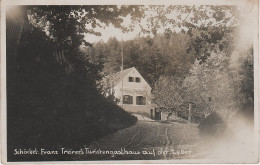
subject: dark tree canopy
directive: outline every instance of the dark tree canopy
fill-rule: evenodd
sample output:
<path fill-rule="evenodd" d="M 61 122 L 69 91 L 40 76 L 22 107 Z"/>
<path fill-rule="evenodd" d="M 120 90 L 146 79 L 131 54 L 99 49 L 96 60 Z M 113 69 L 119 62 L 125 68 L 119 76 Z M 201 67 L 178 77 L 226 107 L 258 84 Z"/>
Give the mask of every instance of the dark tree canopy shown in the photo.
<path fill-rule="evenodd" d="M 116 27 L 128 30 L 128 28 L 120 25 L 123 17 L 130 14 L 134 20 L 139 16 L 141 7 L 133 6 L 124 6 L 120 7 L 114 6 L 20 6 L 16 8 L 21 12 L 17 15 L 7 12 L 7 114 L 8 160 L 24 160 L 24 157 L 13 157 L 14 148 L 22 147 L 42 147 L 46 149 L 57 148 L 61 145 L 65 147 L 77 147 L 85 145 L 107 134 L 126 127 L 136 122 L 136 118 L 126 112 L 115 104 L 110 102 L 98 92 L 96 81 L 101 78 L 102 62 L 97 63 L 91 60 L 91 57 L 86 54 L 82 48 L 92 46 L 85 41 L 83 33 L 92 33 L 98 35 L 93 29 L 97 26 L 103 26 L 111 23 Z M 52 156 L 47 158 L 41 155 L 37 155 L 34 157 L 26 157 L 27 160 L 53 160 Z M 69 160 L 73 158 L 66 156 L 53 159 Z M 91 24 L 91 28 L 85 26 L 85 24 Z"/>

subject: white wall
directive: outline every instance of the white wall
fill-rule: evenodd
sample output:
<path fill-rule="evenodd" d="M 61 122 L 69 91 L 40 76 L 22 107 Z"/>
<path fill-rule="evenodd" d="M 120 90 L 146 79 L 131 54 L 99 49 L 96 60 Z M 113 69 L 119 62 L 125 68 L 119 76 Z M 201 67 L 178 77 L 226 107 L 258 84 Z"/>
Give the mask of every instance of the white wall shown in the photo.
<path fill-rule="evenodd" d="M 133 96 L 133 104 L 131 105 L 136 105 L 136 101 L 136 96 L 142 96 L 146 97 L 146 104 L 150 105 L 151 103 L 151 98 L 150 100 L 151 94 L 151 88 L 149 85 L 140 74 L 136 69 L 133 69 L 128 75 L 123 78 L 123 86 L 124 92 L 123 90 L 123 95 L 128 95 Z M 122 96 L 122 81 L 114 87 L 115 91 L 115 97 L 119 98 L 120 100 L 121 101 Z M 129 77 L 139 77 L 141 80 L 141 82 L 129 82 Z M 123 103 L 121 102 L 120 102 L 119 105 L 120 105 Z M 137 105 L 138 106 L 143 106 L 141 105 Z"/>

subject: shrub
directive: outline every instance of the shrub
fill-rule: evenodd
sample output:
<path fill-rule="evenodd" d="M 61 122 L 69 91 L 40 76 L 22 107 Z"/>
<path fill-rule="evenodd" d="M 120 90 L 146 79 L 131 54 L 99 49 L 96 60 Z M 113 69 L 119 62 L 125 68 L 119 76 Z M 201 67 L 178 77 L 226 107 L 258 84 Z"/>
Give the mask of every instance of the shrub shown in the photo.
<path fill-rule="evenodd" d="M 227 129 L 227 125 L 223 119 L 215 112 L 214 112 L 211 114 L 199 123 L 198 127 L 200 135 L 206 137 L 221 137 L 225 134 Z"/>

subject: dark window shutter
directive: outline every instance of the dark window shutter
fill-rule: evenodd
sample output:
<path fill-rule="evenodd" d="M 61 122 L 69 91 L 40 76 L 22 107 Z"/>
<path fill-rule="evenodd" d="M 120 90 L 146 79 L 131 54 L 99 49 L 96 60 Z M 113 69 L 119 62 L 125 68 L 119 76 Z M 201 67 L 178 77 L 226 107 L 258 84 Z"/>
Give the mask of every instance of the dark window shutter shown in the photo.
<path fill-rule="evenodd" d="M 133 104 L 133 96 L 130 96 L 130 100 L 129 104 Z"/>
<path fill-rule="evenodd" d="M 143 103 L 141 104 L 146 105 L 146 97 L 143 97 Z"/>

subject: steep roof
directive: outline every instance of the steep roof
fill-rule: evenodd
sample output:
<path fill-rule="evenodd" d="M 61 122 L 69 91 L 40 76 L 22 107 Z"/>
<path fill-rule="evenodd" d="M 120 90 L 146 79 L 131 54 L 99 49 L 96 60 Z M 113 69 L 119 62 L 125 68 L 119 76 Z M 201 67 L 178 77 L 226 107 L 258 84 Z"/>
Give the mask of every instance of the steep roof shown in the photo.
<path fill-rule="evenodd" d="M 128 73 L 130 73 L 134 68 L 135 70 L 135 67 L 131 67 L 133 68 L 130 68 L 123 70 L 123 72 L 120 71 L 116 73 L 112 76 L 112 81 L 113 85 L 117 85 L 124 77 L 128 75 Z"/>

